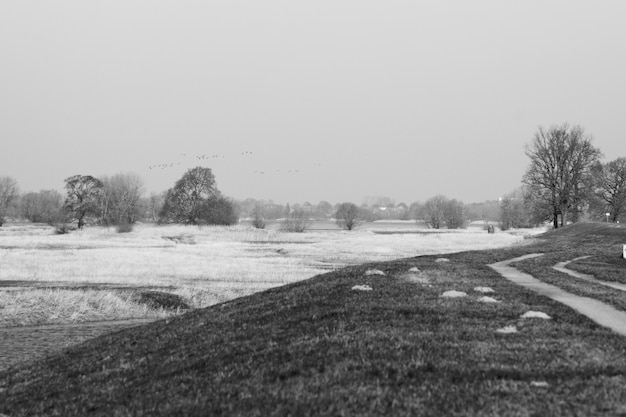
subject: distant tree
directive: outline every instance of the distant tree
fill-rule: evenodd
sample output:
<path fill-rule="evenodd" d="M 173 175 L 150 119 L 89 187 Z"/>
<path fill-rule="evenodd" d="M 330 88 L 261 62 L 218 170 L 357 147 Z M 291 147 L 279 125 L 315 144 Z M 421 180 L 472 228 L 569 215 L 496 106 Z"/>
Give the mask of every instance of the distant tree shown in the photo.
<path fill-rule="evenodd" d="M 476 203 L 472 203 L 466 204 L 465 208 L 466 216 L 469 220 L 482 220 L 487 222 L 492 221 L 496 222 L 499 221 L 500 211 L 499 200 L 488 200 L 482 202 Z"/>
<path fill-rule="evenodd" d="M 203 225 L 231 225 L 238 222 L 238 216 L 236 207 L 233 201 L 222 196 L 218 195 L 208 199 L 201 204 L 198 217 L 198 224 Z"/>
<path fill-rule="evenodd" d="M 414 202 L 409 206 L 408 213 L 408 218 L 414 220 L 418 222 L 422 221 L 422 210 L 423 208 L 421 203 L 419 202 Z"/>
<path fill-rule="evenodd" d="M 286 211 L 285 207 L 279 204 L 269 203 L 263 205 L 263 201 L 258 203 L 263 206 L 265 220 L 276 220 L 285 216 Z"/>
<path fill-rule="evenodd" d="M 422 216 L 424 220 L 428 227 L 436 229 L 440 229 L 443 224 L 445 220 L 445 216 L 448 200 L 448 198 L 443 195 L 437 195 L 432 197 L 425 202 L 422 211 Z"/>
<path fill-rule="evenodd" d="M 594 211 L 597 217 L 604 218 L 605 213 L 609 213 L 609 218 L 612 222 L 616 222 L 626 211 L 626 158 L 622 157 L 604 164 L 596 164 L 593 170 L 594 188 L 594 194 L 596 198 L 596 203 L 594 206 Z"/>
<path fill-rule="evenodd" d="M 143 190 L 143 181 L 137 174 L 131 173 L 125 174 L 117 174 L 112 177 L 105 177 L 101 178 L 103 185 L 99 198 L 100 221 L 104 224 L 133 224 L 139 216 L 140 205 L 140 201 Z"/>
<path fill-rule="evenodd" d="M 143 213 L 142 219 L 145 221 L 154 222 L 158 222 L 159 218 L 159 214 L 163 205 L 165 197 L 166 192 L 157 193 L 153 192 L 147 197 L 142 197 L 140 200 L 140 206 Z"/>
<path fill-rule="evenodd" d="M 463 228 L 465 224 L 465 220 L 464 205 L 462 202 L 455 199 L 451 199 L 446 202 L 444 212 L 444 217 L 447 229 L 454 229 Z"/>
<path fill-rule="evenodd" d="M 61 214 L 60 212 L 63 205 L 63 197 L 57 190 L 42 190 L 38 192 L 31 192 L 22 196 L 20 204 L 21 215 L 25 218 L 32 222 L 41 222 L 51 224 L 58 220 Z"/>
<path fill-rule="evenodd" d="M 292 210 L 290 214 L 282 220 L 281 224 L 281 228 L 283 231 L 301 233 L 308 229 L 311 225 L 311 222 L 309 216 L 305 211 L 300 208 L 297 208 Z"/>
<path fill-rule="evenodd" d="M 86 215 L 96 215 L 98 211 L 98 204 L 101 191 L 103 186 L 102 182 L 98 179 L 88 175 L 75 175 L 65 179 L 66 196 L 64 204 L 64 210 L 72 217 L 78 221 L 78 228 L 83 229 L 85 222 Z"/>
<path fill-rule="evenodd" d="M 526 154 L 530 159 L 530 164 L 523 178 L 523 182 L 526 186 L 527 194 L 527 204 L 534 206 L 532 212 L 539 219 L 552 221 L 555 228 L 562 226 L 567 224 L 568 214 L 572 212 L 572 221 L 577 221 L 584 205 L 588 204 L 591 193 L 590 169 L 598 160 L 601 154 L 599 150 L 592 145 L 592 136 L 585 134 L 583 127 L 565 125 L 553 126 L 546 130 L 540 127 L 533 140 L 526 148 Z"/>
<path fill-rule="evenodd" d="M 16 180 L 11 177 L 5 176 L 0 177 L 0 228 L 5 223 L 7 215 L 13 204 L 16 202 L 19 195 L 19 190 L 18 185 Z"/>
<path fill-rule="evenodd" d="M 317 217 L 321 219 L 325 219 L 331 216 L 333 211 L 333 207 L 332 206 L 329 202 L 325 201 L 320 201 L 317 206 L 315 212 Z"/>
<path fill-rule="evenodd" d="M 359 207 L 352 203 L 348 202 L 343 202 L 345 203 L 340 204 L 334 216 L 336 220 L 337 225 L 341 228 L 349 231 L 354 229 L 360 224 L 361 220 L 360 215 L 360 211 Z"/>
<path fill-rule="evenodd" d="M 396 206 L 396 215 L 399 220 L 410 220 L 409 207 L 403 201 Z"/>
<path fill-rule="evenodd" d="M 220 196 L 214 177 L 210 168 L 197 167 L 188 170 L 181 179 L 176 182 L 175 186 L 167 191 L 164 203 L 160 213 L 160 221 L 188 224 L 199 224 L 203 222 L 201 214 L 205 213 L 207 208 L 202 206 L 209 200 Z"/>
<path fill-rule="evenodd" d="M 260 204 L 256 204 L 252 211 L 252 225 L 257 229 L 265 229 L 266 225 L 263 206 Z"/>
<path fill-rule="evenodd" d="M 524 199 L 524 189 L 521 187 L 508 194 L 501 198 L 500 203 L 500 217 L 499 224 L 501 230 L 507 230 L 511 228 L 531 227 L 530 215 L 527 211 Z"/>

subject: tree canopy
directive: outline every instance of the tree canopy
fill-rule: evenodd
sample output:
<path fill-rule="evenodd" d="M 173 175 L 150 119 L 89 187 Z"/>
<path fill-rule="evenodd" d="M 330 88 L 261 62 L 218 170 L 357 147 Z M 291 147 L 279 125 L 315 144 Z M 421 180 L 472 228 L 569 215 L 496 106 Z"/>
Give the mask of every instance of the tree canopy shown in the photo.
<path fill-rule="evenodd" d="M 175 186 L 167 191 L 162 209 L 160 213 L 160 221 L 168 223 L 197 224 L 232 224 L 238 221 L 233 202 L 222 197 L 217 187 L 214 176 L 210 168 L 197 167 L 188 170 L 175 184 Z"/>
<path fill-rule="evenodd" d="M 526 154 L 530 160 L 530 164 L 523 178 L 523 182 L 527 190 L 526 200 L 531 209 L 536 221 L 551 220 L 555 228 L 559 227 L 559 218 L 561 226 L 567 224 L 568 214 L 572 213 L 572 220 L 576 222 L 584 206 L 588 204 L 592 189 L 591 168 L 598 160 L 602 153 L 592 143 L 592 137 L 585 133 L 583 127 L 564 124 L 559 126 L 552 126 L 547 130 L 540 127 L 533 140 L 526 148 Z"/>
<path fill-rule="evenodd" d="M 64 206 L 65 211 L 72 216 L 78 221 L 78 228 L 83 229 L 85 222 L 85 217 L 90 214 L 97 214 L 99 200 L 103 185 L 102 181 L 90 175 L 75 175 L 65 179 L 66 196 Z"/>

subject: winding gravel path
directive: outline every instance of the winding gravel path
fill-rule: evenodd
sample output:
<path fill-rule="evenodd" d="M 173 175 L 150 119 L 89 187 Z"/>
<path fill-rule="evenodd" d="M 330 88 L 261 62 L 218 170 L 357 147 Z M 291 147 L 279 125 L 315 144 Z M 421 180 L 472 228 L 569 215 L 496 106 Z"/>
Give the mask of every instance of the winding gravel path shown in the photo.
<path fill-rule="evenodd" d="M 600 280 L 590 275 L 571 270 L 566 267 L 569 263 L 584 259 L 589 258 L 589 256 L 584 256 L 573 259 L 569 261 L 557 263 L 553 268 L 558 271 L 569 275 L 576 278 L 610 287 L 622 291 L 626 291 L 626 285 L 614 282 Z"/>
<path fill-rule="evenodd" d="M 513 263 L 542 256 L 544 254 L 531 254 L 488 265 L 490 267 L 507 279 L 515 283 L 561 303 L 570 307 L 594 321 L 602 326 L 607 327 L 619 334 L 626 336 L 626 313 L 618 310 L 602 302 L 591 298 L 578 296 L 567 292 L 555 286 L 543 282 L 509 265 Z"/>

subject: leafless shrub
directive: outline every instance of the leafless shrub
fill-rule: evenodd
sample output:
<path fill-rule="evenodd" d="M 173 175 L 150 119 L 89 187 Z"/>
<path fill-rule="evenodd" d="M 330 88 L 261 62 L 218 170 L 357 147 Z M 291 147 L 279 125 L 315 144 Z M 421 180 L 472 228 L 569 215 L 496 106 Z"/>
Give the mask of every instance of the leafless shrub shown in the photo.
<path fill-rule="evenodd" d="M 253 218 L 252 225 L 257 229 L 265 229 L 266 225 L 263 207 L 260 205 L 256 205 L 253 210 L 252 212 Z"/>
<path fill-rule="evenodd" d="M 302 233 L 310 227 L 311 223 L 307 213 L 302 210 L 296 209 L 291 212 L 288 217 L 283 220 L 281 224 L 281 230 L 288 232 Z"/>

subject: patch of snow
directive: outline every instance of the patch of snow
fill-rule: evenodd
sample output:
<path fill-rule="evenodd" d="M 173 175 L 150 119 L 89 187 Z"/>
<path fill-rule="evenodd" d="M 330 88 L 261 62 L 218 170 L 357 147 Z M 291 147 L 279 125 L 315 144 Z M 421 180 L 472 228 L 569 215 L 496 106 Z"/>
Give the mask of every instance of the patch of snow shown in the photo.
<path fill-rule="evenodd" d="M 491 297 L 485 296 L 478 298 L 479 303 L 480 302 L 491 303 L 498 303 L 499 301 Z"/>
<path fill-rule="evenodd" d="M 531 381 L 530 384 L 531 386 L 536 387 L 547 387 L 550 385 L 545 381 Z"/>
<path fill-rule="evenodd" d="M 447 291 L 442 294 L 441 297 L 452 298 L 456 298 L 463 297 L 467 296 L 467 293 L 459 291 L 453 290 L 449 290 L 451 291 Z"/>
<path fill-rule="evenodd" d="M 420 272 L 419 268 L 415 267 L 413 267 L 409 269 L 409 272 L 418 273 Z"/>
<path fill-rule="evenodd" d="M 371 291 L 373 290 L 372 287 L 371 287 L 367 285 L 356 285 L 352 287 L 352 290 L 361 291 Z"/>
<path fill-rule="evenodd" d="M 517 328 L 515 326 L 511 325 L 501 328 L 496 330 L 496 332 L 505 334 L 516 333 L 518 332 Z"/>
<path fill-rule="evenodd" d="M 521 318 L 534 318 L 547 319 L 551 319 L 551 317 L 550 316 L 543 312 L 535 311 L 528 311 L 521 316 Z"/>
<path fill-rule="evenodd" d="M 365 274 L 366 276 L 375 275 L 380 275 L 384 276 L 386 275 L 383 271 L 375 269 L 371 269 L 373 270 L 367 270 Z"/>
<path fill-rule="evenodd" d="M 434 261 L 440 263 L 446 263 L 451 261 L 447 258 L 438 258 Z"/>
<path fill-rule="evenodd" d="M 474 290 L 475 291 L 483 293 L 493 293 L 495 292 L 492 288 L 488 287 L 475 287 Z"/>

